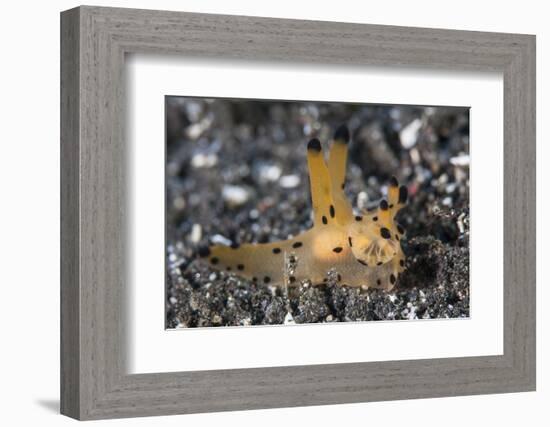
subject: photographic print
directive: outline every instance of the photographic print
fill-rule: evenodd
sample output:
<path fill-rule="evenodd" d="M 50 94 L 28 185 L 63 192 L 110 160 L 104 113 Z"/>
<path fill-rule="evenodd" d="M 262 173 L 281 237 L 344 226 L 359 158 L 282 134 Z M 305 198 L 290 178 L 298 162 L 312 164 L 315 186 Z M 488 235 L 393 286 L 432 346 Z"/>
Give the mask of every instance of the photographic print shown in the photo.
<path fill-rule="evenodd" d="M 466 318 L 470 316 L 469 250 L 469 107 L 361 104 L 330 102 L 207 98 L 167 96 L 165 105 L 166 123 L 166 328 L 305 324 L 309 323 Z"/>
<path fill-rule="evenodd" d="M 536 39 L 535 35 L 376 25 L 245 16 L 81 6 L 61 13 L 60 154 L 61 174 L 60 413 L 81 420 L 230 411 L 533 391 L 536 387 Z"/>

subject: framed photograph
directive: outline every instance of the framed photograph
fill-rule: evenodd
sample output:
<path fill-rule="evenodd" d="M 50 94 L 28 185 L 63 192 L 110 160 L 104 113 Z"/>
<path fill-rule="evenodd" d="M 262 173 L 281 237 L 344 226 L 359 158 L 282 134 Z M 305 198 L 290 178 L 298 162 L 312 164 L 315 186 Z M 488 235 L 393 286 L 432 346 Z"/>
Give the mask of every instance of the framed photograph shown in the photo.
<path fill-rule="evenodd" d="M 535 36 L 94 7 L 84 6 L 61 13 L 61 247 L 61 412 L 78 420 L 298 406 L 535 390 Z"/>

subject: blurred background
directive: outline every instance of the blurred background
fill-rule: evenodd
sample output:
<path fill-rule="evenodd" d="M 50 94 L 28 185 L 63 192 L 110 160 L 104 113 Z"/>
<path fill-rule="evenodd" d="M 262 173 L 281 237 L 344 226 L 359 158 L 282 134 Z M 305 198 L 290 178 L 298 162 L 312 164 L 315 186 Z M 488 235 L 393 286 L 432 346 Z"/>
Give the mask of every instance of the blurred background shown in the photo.
<path fill-rule="evenodd" d="M 166 97 L 166 209 L 167 281 L 166 297 L 167 328 L 180 327 L 434 318 L 467 317 L 469 312 L 469 109 L 464 107 L 429 107 L 310 102 L 295 102 Z M 195 258 L 200 245 L 275 241 L 286 239 L 311 227 L 312 223 L 306 156 L 306 142 L 313 137 L 319 138 L 325 149 L 329 146 L 333 132 L 341 123 L 346 123 L 352 133 L 347 171 L 346 193 L 357 211 L 377 206 L 393 174 L 409 188 L 410 204 L 397 217 L 408 231 L 402 245 L 407 257 L 407 269 L 392 292 L 347 287 L 330 283 L 321 287 L 305 283 L 296 289 L 281 289 L 253 284 L 229 273 L 213 270 Z"/>

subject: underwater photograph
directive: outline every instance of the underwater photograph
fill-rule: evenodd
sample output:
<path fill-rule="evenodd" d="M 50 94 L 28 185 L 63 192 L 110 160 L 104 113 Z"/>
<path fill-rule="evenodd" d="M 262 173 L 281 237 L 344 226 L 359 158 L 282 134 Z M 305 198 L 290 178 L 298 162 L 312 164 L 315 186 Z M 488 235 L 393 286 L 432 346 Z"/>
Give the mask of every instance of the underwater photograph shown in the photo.
<path fill-rule="evenodd" d="M 229 326 L 286 325 L 314 323 L 465 318 L 470 316 L 469 223 L 469 107 L 398 105 L 167 96 L 165 100 L 166 180 L 165 209 L 166 329 Z"/>

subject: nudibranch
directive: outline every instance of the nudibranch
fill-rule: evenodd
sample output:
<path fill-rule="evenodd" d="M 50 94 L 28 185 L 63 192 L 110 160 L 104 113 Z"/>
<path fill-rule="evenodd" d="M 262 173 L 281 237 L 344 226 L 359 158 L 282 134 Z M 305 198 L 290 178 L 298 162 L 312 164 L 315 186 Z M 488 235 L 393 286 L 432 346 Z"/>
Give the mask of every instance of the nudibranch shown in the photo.
<path fill-rule="evenodd" d="M 326 162 L 320 141 L 315 138 L 310 140 L 307 146 L 307 160 L 309 172 L 312 205 L 314 214 L 314 224 L 312 228 L 288 240 L 268 243 L 234 244 L 230 246 L 218 245 L 202 248 L 198 253 L 207 259 L 212 267 L 233 272 L 255 282 L 270 284 L 277 286 L 293 286 L 307 280 L 316 285 L 327 281 L 329 275 L 342 285 L 381 288 L 389 291 L 395 284 L 398 276 L 404 270 L 405 258 L 400 242 L 405 231 L 395 220 L 396 213 L 406 204 L 408 192 L 406 186 L 400 186 L 396 178 L 392 177 L 388 187 L 387 199 L 382 200 L 377 208 L 370 212 L 364 212 L 360 215 L 355 214 L 344 193 L 347 156 L 350 136 L 348 128 L 343 124 L 336 130 Z"/>

